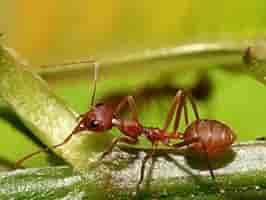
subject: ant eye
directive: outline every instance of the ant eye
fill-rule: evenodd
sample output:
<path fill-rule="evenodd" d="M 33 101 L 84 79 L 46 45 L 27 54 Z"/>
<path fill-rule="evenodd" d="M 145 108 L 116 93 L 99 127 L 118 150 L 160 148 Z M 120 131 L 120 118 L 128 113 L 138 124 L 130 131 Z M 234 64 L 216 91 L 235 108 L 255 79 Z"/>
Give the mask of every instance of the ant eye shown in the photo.
<path fill-rule="evenodd" d="M 102 103 L 98 103 L 94 106 L 97 107 L 102 106 L 104 104 Z"/>
<path fill-rule="evenodd" d="M 90 123 L 90 127 L 93 128 L 97 128 L 99 124 L 99 121 L 95 120 L 92 120 Z"/>

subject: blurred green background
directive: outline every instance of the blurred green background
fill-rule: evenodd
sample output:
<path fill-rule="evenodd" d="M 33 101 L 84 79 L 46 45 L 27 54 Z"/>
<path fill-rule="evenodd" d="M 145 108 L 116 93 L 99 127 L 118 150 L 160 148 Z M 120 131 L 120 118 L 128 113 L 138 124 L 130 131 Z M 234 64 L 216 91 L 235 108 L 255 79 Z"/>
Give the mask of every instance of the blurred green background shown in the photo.
<path fill-rule="evenodd" d="M 4 32 L 6 36 L 2 43 L 13 48 L 33 66 L 52 63 L 59 63 L 74 59 L 86 58 L 90 56 L 101 59 L 116 57 L 148 49 L 164 48 L 181 44 L 204 42 L 229 41 L 240 41 L 249 39 L 264 38 L 266 27 L 266 3 L 262 0 L 251 1 L 235 0 L 213 1 L 209 0 L 201 1 L 194 0 L 166 1 L 124 1 L 120 0 L 104 1 L 80 1 L 65 1 L 61 0 L 55 1 L 15 0 L 11 1 L 0 1 L 0 32 Z M 173 87 L 192 87 L 203 74 L 210 80 L 212 91 L 204 100 L 199 101 L 201 116 L 221 120 L 232 126 L 237 134 L 239 140 L 253 140 L 257 137 L 266 135 L 265 117 L 266 113 L 266 92 L 263 85 L 247 75 L 239 72 L 221 69 L 217 66 L 212 66 L 211 70 L 194 70 L 167 72 L 167 65 L 165 71 L 159 71 L 153 76 L 146 74 L 144 68 L 142 73 L 131 75 L 132 68 L 125 69 L 129 72 L 115 78 L 106 74 L 100 77 L 98 85 L 97 99 L 116 94 L 135 94 L 141 88 L 169 85 Z M 72 77 L 64 77 L 56 80 L 46 77 L 53 90 L 78 112 L 86 112 L 91 94 L 89 87 L 90 81 L 73 73 Z M 0 118 L 1 124 L 0 158 L 11 162 L 24 155 L 36 149 L 36 144 L 25 135 L 20 133 L 21 129 L 11 123 L 5 123 L 5 118 Z M 146 100 L 140 97 L 137 101 L 142 122 L 148 125 L 161 126 L 168 110 L 172 97 L 175 93 L 159 96 Z M 43 155 L 28 162 L 28 166 L 45 165 L 49 164 Z"/>

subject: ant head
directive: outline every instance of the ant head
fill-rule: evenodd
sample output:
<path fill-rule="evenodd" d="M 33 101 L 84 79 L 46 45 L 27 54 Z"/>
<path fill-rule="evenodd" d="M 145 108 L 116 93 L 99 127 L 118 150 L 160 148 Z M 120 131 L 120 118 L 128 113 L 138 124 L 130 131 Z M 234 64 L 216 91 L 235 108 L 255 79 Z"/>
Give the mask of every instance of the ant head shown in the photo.
<path fill-rule="evenodd" d="M 112 127 L 113 112 L 114 112 L 113 108 L 114 107 L 109 104 L 103 103 L 99 103 L 95 105 L 94 104 L 96 92 L 97 79 L 98 73 L 99 63 L 95 62 L 94 63 L 94 75 L 93 88 L 91 102 L 91 109 L 85 114 L 83 116 L 78 125 L 74 131 L 76 133 L 81 131 L 88 130 L 94 132 L 104 132 L 111 129 Z"/>
<path fill-rule="evenodd" d="M 113 112 L 113 108 L 110 105 L 106 104 L 99 103 L 92 107 L 92 109 L 87 112 L 81 120 L 78 126 L 77 130 L 74 131 L 77 132 L 85 130 L 88 130 L 94 132 L 104 132 L 111 129 L 112 127 Z"/>

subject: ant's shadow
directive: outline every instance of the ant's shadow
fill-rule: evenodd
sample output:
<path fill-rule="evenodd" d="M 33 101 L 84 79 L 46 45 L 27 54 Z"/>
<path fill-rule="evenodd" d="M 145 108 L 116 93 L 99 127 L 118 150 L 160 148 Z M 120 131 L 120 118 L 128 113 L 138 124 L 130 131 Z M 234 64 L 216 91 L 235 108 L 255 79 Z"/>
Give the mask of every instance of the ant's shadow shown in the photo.
<path fill-rule="evenodd" d="M 162 162 L 166 161 L 170 164 L 174 164 L 177 168 L 184 172 L 198 184 L 204 186 L 209 184 L 209 182 L 198 174 L 195 170 L 202 170 L 207 171 L 209 170 L 207 162 L 205 157 L 200 157 L 194 154 L 187 149 L 182 149 L 178 151 L 174 150 L 158 150 L 155 154 L 151 162 L 151 164 L 146 166 L 146 176 L 144 179 L 143 184 L 145 184 L 145 189 L 148 190 L 150 186 L 153 179 L 153 170 L 155 169 L 156 165 L 161 163 L 156 163 L 158 162 Z M 218 157 L 210 160 L 212 169 L 216 169 L 223 168 L 234 160 L 236 154 L 231 148 Z M 134 162 L 135 159 L 141 159 L 139 155 L 139 151 L 130 149 L 122 149 L 123 151 L 132 155 L 135 155 L 127 162 Z M 185 159 L 180 159 L 181 156 Z M 171 178 L 175 178 L 174 176 Z"/>
<path fill-rule="evenodd" d="M 179 168 L 185 172 L 190 175 L 195 176 L 189 168 L 193 169 L 202 170 L 208 170 L 207 162 L 205 157 L 201 157 L 186 149 L 177 150 L 179 151 L 174 150 L 159 149 L 155 153 L 152 159 L 152 164 L 149 168 L 154 168 L 154 165 L 156 165 L 158 158 L 164 158 L 168 163 L 173 163 Z M 117 162 L 115 165 L 119 168 L 116 170 L 121 170 L 127 167 L 135 162 L 135 161 L 143 159 L 143 156 L 141 156 L 141 152 L 147 154 L 149 150 L 143 149 L 136 149 L 130 148 L 123 146 L 118 147 L 120 148 L 114 148 L 113 152 L 107 157 L 111 156 L 111 159 L 104 160 L 97 164 L 104 163 L 112 166 L 112 161 L 116 160 Z M 216 169 L 223 168 L 234 160 L 236 153 L 231 149 L 229 149 L 219 157 L 210 159 L 212 169 Z M 179 161 L 182 156 L 185 163 Z"/>
<path fill-rule="evenodd" d="M 209 170 L 207 163 L 206 157 L 202 157 L 197 154 L 194 153 L 188 149 L 181 149 L 177 151 L 175 150 L 158 150 L 155 155 L 155 159 L 160 157 L 164 158 L 167 162 L 173 163 L 179 168 L 183 171 L 192 176 L 198 176 L 193 174 L 192 170 L 188 168 L 199 170 Z M 225 167 L 227 165 L 232 162 L 235 158 L 236 154 L 232 149 L 228 149 L 228 150 L 218 157 L 210 159 L 212 169 L 217 169 Z M 178 158 L 181 158 L 179 157 L 184 157 L 184 162 L 186 163 L 181 163 Z"/>
<path fill-rule="evenodd" d="M 203 170 L 209 170 L 206 160 L 206 158 L 200 157 L 187 150 L 177 152 L 158 152 L 154 157 L 151 164 L 147 169 L 146 176 L 144 183 L 145 193 L 149 194 L 149 191 L 152 187 L 153 175 L 153 171 L 155 167 L 157 161 L 160 157 L 167 162 L 175 165 L 179 169 L 187 174 L 189 178 L 191 178 L 199 187 L 204 188 L 209 191 L 210 190 L 215 193 L 219 192 L 220 188 L 219 184 L 215 181 L 211 181 L 208 179 L 202 177 L 198 173 L 190 169 Z M 231 148 L 218 158 L 210 160 L 213 169 L 223 168 L 234 160 L 236 154 Z M 184 160 L 180 162 L 180 156 L 184 156 Z M 172 179 L 173 178 L 178 178 L 173 175 Z M 139 193 L 140 196 L 144 194 Z M 163 161 L 158 161 L 161 162 Z"/>
<path fill-rule="evenodd" d="M 214 158 L 211 158 L 210 161 L 212 169 L 217 169 L 225 167 L 227 165 L 233 161 L 236 155 L 236 154 L 232 149 L 228 149 L 227 151 L 218 157 Z M 204 170 L 208 170 L 208 166 L 207 164 L 206 157 L 201 157 L 189 151 L 187 151 L 185 155 L 185 159 L 187 164 L 193 169 Z"/>

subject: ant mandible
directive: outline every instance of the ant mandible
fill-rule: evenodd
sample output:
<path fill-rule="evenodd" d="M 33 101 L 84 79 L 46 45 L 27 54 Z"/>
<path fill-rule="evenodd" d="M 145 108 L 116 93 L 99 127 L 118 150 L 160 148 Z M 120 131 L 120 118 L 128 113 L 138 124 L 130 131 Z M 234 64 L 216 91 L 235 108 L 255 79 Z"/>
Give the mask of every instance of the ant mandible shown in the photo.
<path fill-rule="evenodd" d="M 96 91 L 96 86 L 98 70 L 98 63 L 94 61 L 95 71 L 94 76 L 93 93 L 91 103 L 91 109 L 87 112 L 79 116 L 79 122 L 70 135 L 66 137 L 62 143 L 55 145 L 49 148 L 57 148 L 67 143 L 72 137 L 74 135 L 86 130 L 98 133 L 104 133 L 116 126 L 124 136 L 117 137 L 112 140 L 111 144 L 101 156 L 100 161 L 113 150 L 117 143 L 137 144 L 141 135 L 145 135 L 152 145 L 151 151 L 146 154 L 142 163 L 140 177 L 138 185 L 142 182 L 144 175 L 145 165 L 149 158 L 153 156 L 159 143 L 161 143 L 169 147 L 178 148 L 185 146 L 194 150 L 197 154 L 206 156 L 208 167 L 212 178 L 215 179 L 215 177 L 210 162 L 210 157 L 216 157 L 227 150 L 235 140 L 235 134 L 229 127 L 221 122 L 214 120 L 200 119 L 197 109 L 190 92 L 183 90 L 178 90 L 173 100 L 172 104 L 168 113 L 162 129 L 161 128 L 147 127 L 142 125 L 139 121 L 135 102 L 133 96 L 125 96 L 115 109 L 113 106 L 107 103 L 99 103 L 94 106 L 94 102 Z M 195 121 L 189 124 L 187 111 L 186 100 L 187 96 L 191 104 L 193 111 L 196 117 Z M 187 127 L 182 135 L 182 133 L 178 131 L 182 110 L 184 110 L 185 120 Z M 119 114 L 122 108 L 126 106 L 127 104 L 131 115 L 131 119 L 122 119 Z M 26 156 L 16 162 L 16 166 L 20 166 L 23 161 L 37 154 L 48 150 L 48 148 L 37 151 Z M 176 113 L 173 131 L 171 132 L 167 132 L 175 113 Z M 182 142 L 174 144 L 172 142 L 178 139 L 183 140 Z"/>

